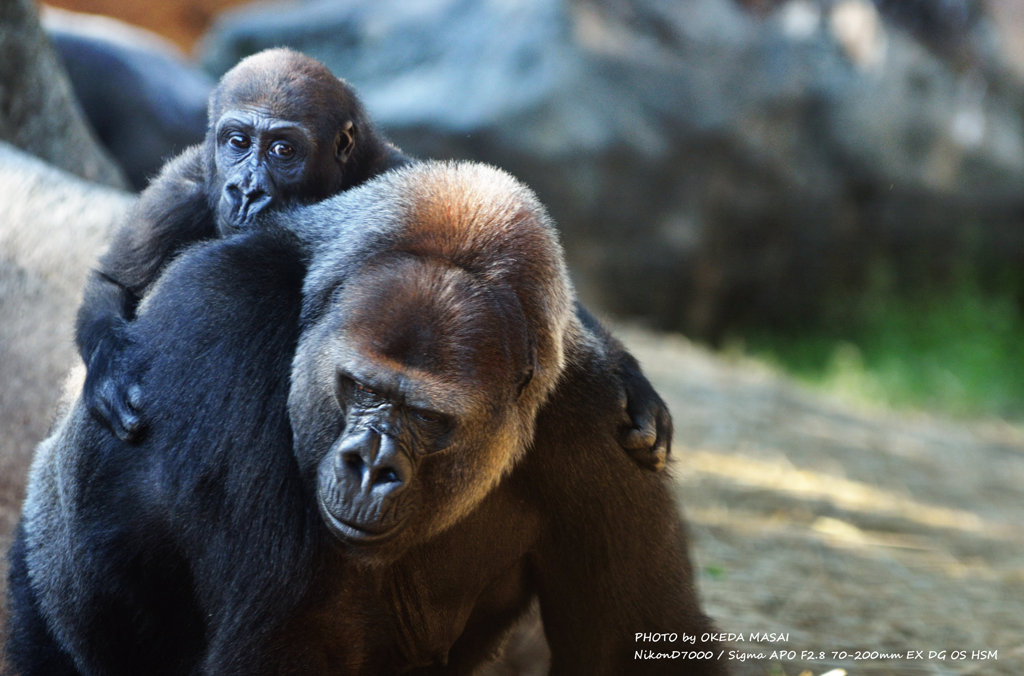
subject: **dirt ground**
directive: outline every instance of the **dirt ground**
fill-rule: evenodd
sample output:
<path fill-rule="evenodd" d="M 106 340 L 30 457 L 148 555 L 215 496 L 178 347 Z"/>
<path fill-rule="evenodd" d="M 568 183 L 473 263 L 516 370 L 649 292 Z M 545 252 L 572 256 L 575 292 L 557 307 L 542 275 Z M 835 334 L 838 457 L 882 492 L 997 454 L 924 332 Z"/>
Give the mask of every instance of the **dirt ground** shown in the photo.
<path fill-rule="evenodd" d="M 671 469 L 692 528 L 693 548 L 706 607 L 724 633 L 740 635 L 731 642 L 733 672 L 739 676 L 767 674 L 777 676 L 1024 674 L 1024 487 L 1024 429 L 996 422 L 951 422 L 925 416 L 858 410 L 803 388 L 752 362 L 722 360 L 678 337 L 659 335 L 633 328 L 618 329 L 672 409 L 677 424 Z M 753 632 L 784 635 L 775 642 L 751 639 Z M 0 538 L 5 551 L 9 540 L 8 521 Z"/>
<path fill-rule="evenodd" d="M 999 422 L 952 422 L 921 415 L 858 410 L 785 380 L 757 363 L 719 360 L 683 339 L 620 328 L 620 332 L 671 407 L 676 423 L 673 470 L 691 527 L 703 599 L 723 632 L 743 635 L 732 643 L 734 673 L 786 675 L 891 674 L 1024 674 L 1024 429 Z M 751 632 L 785 634 L 779 642 L 751 640 Z"/>

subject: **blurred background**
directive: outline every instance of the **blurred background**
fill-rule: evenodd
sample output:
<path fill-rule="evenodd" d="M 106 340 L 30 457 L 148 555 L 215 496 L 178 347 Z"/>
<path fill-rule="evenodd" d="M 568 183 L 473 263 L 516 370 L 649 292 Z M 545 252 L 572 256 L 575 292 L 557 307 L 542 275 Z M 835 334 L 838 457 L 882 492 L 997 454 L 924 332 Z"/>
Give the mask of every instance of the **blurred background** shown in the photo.
<path fill-rule="evenodd" d="M 709 610 L 727 632 L 784 631 L 792 636 L 780 647 L 735 642 L 758 657 L 735 664 L 738 673 L 1012 674 L 1024 665 L 1024 566 L 1024 116 L 1024 4 L 1018 0 L 320 0 L 255 3 L 213 0 L 125 3 L 118 0 L 53 0 L 38 13 L 30 0 L 0 2 L 0 222 L 0 371 L 11 384 L 0 396 L 7 450 L 0 448 L 0 494 L 12 525 L 30 448 L 44 434 L 63 372 L 75 359 L 67 344 L 82 275 L 125 205 L 168 158 L 204 134 L 206 97 L 219 76 L 242 57 L 267 47 L 287 44 L 321 60 L 358 90 L 377 125 L 407 153 L 424 158 L 471 158 L 504 167 L 535 189 L 558 223 L 579 293 L 586 303 L 615 323 L 673 409 L 677 427 L 674 471 L 690 521 Z M 971 660 L 843 659 L 832 651 L 966 651 Z"/>

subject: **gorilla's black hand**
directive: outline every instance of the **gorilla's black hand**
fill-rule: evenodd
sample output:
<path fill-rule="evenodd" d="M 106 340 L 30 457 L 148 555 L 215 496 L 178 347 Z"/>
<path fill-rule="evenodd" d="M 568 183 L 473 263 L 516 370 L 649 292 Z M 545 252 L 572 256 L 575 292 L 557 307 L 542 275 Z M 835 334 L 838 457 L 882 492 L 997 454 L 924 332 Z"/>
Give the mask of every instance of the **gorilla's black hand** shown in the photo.
<path fill-rule="evenodd" d="M 673 428 L 672 418 L 667 406 L 644 375 L 636 359 L 623 350 L 619 355 L 616 370 L 625 395 L 625 410 L 629 420 L 620 434 L 619 442 L 627 453 L 642 467 L 655 471 L 661 470 L 666 466 L 671 447 Z"/>
<path fill-rule="evenodd" d="M 576 314 L 583 326 L 593 337 L 604 345 L 609 361 L 619 381 L 624 404 L 624 419 L 618 441 L 625 452 L 642 468 L 657 471 L 665 468 L 669 455 L 673 428 L 671 416 L 667 406 L 644 375 L 638 362 L 583 305 L 577 301 L 575 307 Z"/>
<path fill-rule="evenodd" d="M 127 367 L 125 358 L 128 344 L 122 327 L 111 331 L 99 342 L 89 358 L 83 392 L 85 402 L 90 412 L 122 441 L 133 442 L 139 439 L 144 427 L 139 411 L 142 391 L 139 383 L 138 370 Z"/>

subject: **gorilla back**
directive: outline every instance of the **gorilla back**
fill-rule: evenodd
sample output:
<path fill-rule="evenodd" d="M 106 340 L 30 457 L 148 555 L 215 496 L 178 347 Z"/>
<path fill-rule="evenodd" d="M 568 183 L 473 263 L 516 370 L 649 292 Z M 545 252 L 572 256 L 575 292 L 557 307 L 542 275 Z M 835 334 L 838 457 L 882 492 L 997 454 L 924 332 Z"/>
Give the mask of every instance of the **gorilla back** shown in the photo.
<path fill-rule="evenodd" d="M 131 326 L 134 349 L 147 351 L 154 429 L 139 447 L 118 442 L 78 404 L 38 453 L 14 556 L 12 656 L 24 674 L 310 674 L 471 673 L 498 651 L 503 637 L 534 600 L 539 601 L 554 674 L 721 673 L 716 662 L 635 662 L 635 632 L 710 632 L 694 591 L 683 526 L 664 473 L 646 472 L 624 454 L 617 440 L 622 392 L 602 341 L 587 332 L 572 312 L 572 297 L 555 232 L 533 194 L 503 173 L 477 165 L 424 164 L 390 173 L 323 203 L 275 216 L 265 229 L 195 246 L 167 271 Z"/>
<path fill-rule="evenodd" d="M 303 268 L 289 236 L 265 233 L 234 237 L 193 248 L 168 270 L 131 327 L 135 350 L 145 350 L 158 420 L 150 436 L 137 446 L 120 442 L 77 401 L 57 429 L 37 450 L 22 518 L 12 552 L 10 660 L 22 674 L 200 674 L 200 665 L 260 651 L 268 616 L 286 609 L 298 592 L 291 583 L 307 579 L 313 531 L 290 451 L 291 433 L 285 410 L 290 362 L 296 340 Z M 240 663 L 237 668 L 213 669 L 210 673 L 262 673 Z"/>

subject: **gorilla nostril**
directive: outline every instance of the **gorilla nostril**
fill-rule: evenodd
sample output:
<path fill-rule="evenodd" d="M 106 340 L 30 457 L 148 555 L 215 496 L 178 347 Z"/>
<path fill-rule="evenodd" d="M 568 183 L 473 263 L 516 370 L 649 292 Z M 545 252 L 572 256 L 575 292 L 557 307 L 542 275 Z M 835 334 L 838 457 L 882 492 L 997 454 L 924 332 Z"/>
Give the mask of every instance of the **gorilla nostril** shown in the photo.
<path fill-rule="evenodd" d="M 224 191 L 231 202 L 238 207 L 245 205 L 261 204 L 269 199 L 269 195 L 264 189 L 257 187 L 243 187 L 241 184 L 233 183 L 225 186 Z"/>
<path fill-rule="evenodd" d="M 349 453 L 345 453 L 342 457 L 344 468 L 349 471 L 349 472 L 358 476 L 362 474 L 365 468 L 365 464 L 361 456 L 358 453 L 353 452 Z"/>

